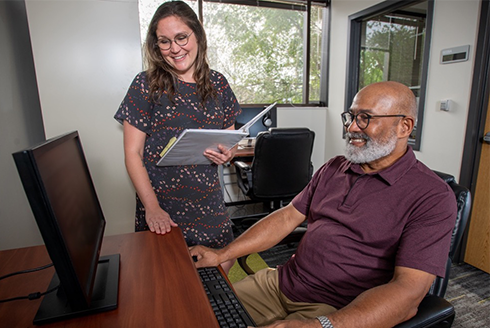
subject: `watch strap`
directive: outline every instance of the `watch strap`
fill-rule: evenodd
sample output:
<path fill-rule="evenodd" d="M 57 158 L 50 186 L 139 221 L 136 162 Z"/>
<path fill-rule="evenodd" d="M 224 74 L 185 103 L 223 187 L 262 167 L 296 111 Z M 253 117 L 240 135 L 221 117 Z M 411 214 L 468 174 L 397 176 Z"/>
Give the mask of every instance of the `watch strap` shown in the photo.
<path fill-rule="evenodd" d="M 328 318 L 329 317 L 323 316 L 318 316 L 317 318 L 320 322 L 322 326 L 322 328 L 334 328 L 332 324 Z"/>

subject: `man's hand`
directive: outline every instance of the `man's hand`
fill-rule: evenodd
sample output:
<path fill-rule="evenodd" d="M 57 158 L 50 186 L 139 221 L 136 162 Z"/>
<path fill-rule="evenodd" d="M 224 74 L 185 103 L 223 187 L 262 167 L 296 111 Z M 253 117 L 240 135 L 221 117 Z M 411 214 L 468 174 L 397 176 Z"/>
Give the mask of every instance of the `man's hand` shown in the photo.
<path fill-rule="evenodd" d="M 212 249 L 201 245 L 197 245 L 189 248 L 190 254 L 191 256 L 195 256 L 197 258 L 197 262 L 194 263 L 197 268 L 204 267 L 213 267 L 217 266 L 223 262 L 225 262 L 227 259 L 220 260 L 220 255 L 221 251 L 216 249 Z"/>
<path fill-rule="evenodd" d="M 322 328 L 321 324 L 320 324 L 319 320 L 315 319 L 309 319 L 307 320 L 285 320 L 277 321 L 270 325 L 264 326 L 258 328 Z"/>

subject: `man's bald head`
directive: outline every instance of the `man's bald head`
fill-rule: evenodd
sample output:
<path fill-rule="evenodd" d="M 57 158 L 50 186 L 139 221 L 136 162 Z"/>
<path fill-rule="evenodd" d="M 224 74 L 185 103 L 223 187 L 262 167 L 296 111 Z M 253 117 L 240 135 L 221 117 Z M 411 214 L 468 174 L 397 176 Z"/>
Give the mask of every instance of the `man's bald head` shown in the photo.
<path fill-rule="evenodd" d="M 377 104 L 389 110 L 390 114 L 401 114 L 413 117 L 415 119 L 417 116 L 417 101 L 412 91 L 406 86 L 398 82 L 389 81 L 370 84 L 359 91 L 354 99 L 354 102 L 360 98 L 365 102 Z"/>

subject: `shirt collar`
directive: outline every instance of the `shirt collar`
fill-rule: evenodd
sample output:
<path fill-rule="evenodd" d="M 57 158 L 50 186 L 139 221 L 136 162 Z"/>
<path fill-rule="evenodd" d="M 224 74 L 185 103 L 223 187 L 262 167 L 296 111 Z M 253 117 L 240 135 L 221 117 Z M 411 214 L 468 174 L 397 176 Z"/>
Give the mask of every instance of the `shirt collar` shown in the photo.
<path fill-rule="evenodd" d="M 381 171 L 370 174 L 368 175 L 377 175 L 384 180 L 390 185 L 392 185 L 395 183 L 408 172 L 411 167 L 416 164 L 417 160 L 411 146 L 408 146 L 406 153 L 391 166 Z M 360 165 L 353 163 L 349 162 L 345 167 L 344 173 L 348 170 L 352 171 L 354 173 L 361 175 L 365 174 Z"/>

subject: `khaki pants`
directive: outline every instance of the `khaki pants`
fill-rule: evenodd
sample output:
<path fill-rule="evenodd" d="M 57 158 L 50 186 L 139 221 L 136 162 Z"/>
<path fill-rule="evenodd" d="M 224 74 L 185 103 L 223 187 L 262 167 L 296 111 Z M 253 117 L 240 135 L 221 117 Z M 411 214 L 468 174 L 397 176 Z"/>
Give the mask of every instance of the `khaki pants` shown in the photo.
<path fill-rule="evenodd" d="M 237 295 L 258 326 L 266 325 L 279 320 L 306 319 L 328 314 L 336 310 L 333 306 L 320 303 L 313 303 L 293 302 L 286 297 L 279 289 L 278 272 L 274 269 L 268 268 L 258 271 L 256 274 L 248 276 L 242 280 L 233 284 L 235 290 Z"/>

